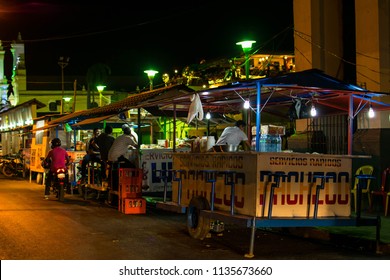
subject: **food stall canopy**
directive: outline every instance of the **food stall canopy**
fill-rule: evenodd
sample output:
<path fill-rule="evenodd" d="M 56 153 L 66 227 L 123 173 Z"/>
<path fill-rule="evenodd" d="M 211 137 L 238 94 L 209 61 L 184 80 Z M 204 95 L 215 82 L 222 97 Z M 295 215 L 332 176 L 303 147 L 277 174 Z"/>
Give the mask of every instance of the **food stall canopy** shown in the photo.
<path fill-rule="evenodd" d="M 265 112 L 283 117 L 289 117 L 289 112 L 291 107 L 297 99 L 308 105 L 314 104 L 318 110 L 320 110 L 322 115 L 343 114 L 349 113 L 351 97 L 353 100 L 353 107 L 355 111 L 361 109 L 363 105 L 371 104 L 374 110 L 390 110 L 390 105 L 377 100 L 378 98 L 388 94 L 371 92 L 365 89 L 343 82 L 325 74 L 322 71 L 315 69 L 292 73 L 280 76 L 254 80 L 223 86 L 215 89 L 205 90 L 200 93 L 202 102 L 206 108 L 209 106 L 211 110 L 216 110 L 220 111 L 233 110 L 240 111 L 245 100 L 249 100 L 251 108 L 256 108 L 257 102 L 257 91 L 259 84 L 261 87 L 261 112 Z"/>
<path fill-rule="evenodd" d="M 71 126 L 73 127 L 89 125 L 98 123 L 104 120 L 106 120 L 115 116 L 116 115 L 104 115 L 106 116 L 102 116 L 93 118 L 89 118 L 73 124 Z"/>
<path fill-rule="evenodd" d="M 375 110 L 390 110 L 390 104 L 377 101 L 382 97 L 389 94 L 372 92 L 360 87 L 346 83 L 323 73 L 323 71 L 316 69 L 312 69 L 274 77 L 241 81 L 214 88 L 196 91 L 184 85 L 174 85 L 132 95 L 122 100 L 100 107 L 72 113 L 53 120 L 49 124 L 68 122 L 76 123 L 89 118 L 118 114 L 131 109 L 142 108 L 155 116 L 179 117 L 187 117 L 193 94 L 197 91 L 201 100 L 204 112 L 219 113 L 221 117 L 227 114 L 234 114 L 242 112 L 244 101 L 248 100 L 253 111 L 256 111 L 259 86 L 261 91 L 260 102 L 260 113 L 267 113 L 281 117 L 289 118 L 292 105 L 298 100 L 307 106 L 314 104 L 321 115 L 344 114 L 350 114 L 351 104 L 353 105 L 353 117 L 363 108 L 369 105 Z"/>
<path fill-rule="evenodd" d="M 365 106 L 370 105 L 375 110 L 390 110 L 390 105 L 377 100 L 381 97 L 389 94 L 384 93 L 377 93 L 343 82 L 325 74 L 321 71 L 316 69 L 312 69 L 300 72 L 292 73 L 281 76 L 251 80 L 228 84 L 223 86 L 197 91 L 199 93 L 204 112 L 210 111 L 213 114 L 218 113 L 222 115 L 230 113 L 234 114 L 242 112 L 244 102 L 248 100 L 253 111 L 256 111 L 258 92 L 258 87 L 261 87 L 260 103 L 261 107 L 260 112 L 264 112 L 281 117 L 289 118 L 292 105 L 298 100 L 303 104 L 308 106 L 314 104 L 316 108 L 322 115 L 343 114 L 349 114 L 350 106 L 352 100 L 354 115 L 361 110 Z M 193 93 L 189 92 L 181 92 L 177 95 L 170 93 L 149 98 L 135 105 L 136 108 L 144 108 L 153 115 L 173 117 L 173 111 L 175 111 L 177 117 L 186 117 L 188 113 Z"/>
<path fill-rule="evenodd" d="M 84 110 L 80 111 L 76 111 L 72 113 L 60 116 L 61 117 L 52 120 L 48 123 L 49 125 L 56 124 L 67 123 L 72 122 L 74 123 L 78 121 L 86 119 L 88 117 L 84 117 L 85 114 L 89 114 L 88 113 L 89 110 Z"/>
<path fill-rule="evenodd" d="M 41 130 L 46 130 L 52 128 L 54 128 L 58 126 L 58 124 L 54 124 L 50 125 L 46 125 L 41 127 L 36 128 L 38 127 L 33 128 L 31 131 L 33 132 Z"/>
<path fill-rule="evenodd" d="M 176 97 L 183 98 L 183 95 L 190 95 L 194 90 L 184 85 L 171 85 L 173 86 L 168 86 L 149 91 L 133 94 L 126 98 L 116 102 L 114 102 L 104 106 L 85 110 L 81 111 L 77 111 L 58 118 L 50 122 L 49 124 L 62 123 L 72 123 L 72 124 L 91 118 L 116 115 L 134 108 L 140 108 L 139 104 L 147 100 L 155 98 L 159 99 L 160 98 L 166 102 L 172 102 L 172 97 Z"/>
<path fill-rule="evenodd" d="M 249 101 L 250 108 L 256 115 L 256 127 L 259 132 L 260 124 L 260 115 L 264 113 L 291 120 L 291 112 L 295 102 L 307 106 L 314 105 L 322 116 L 341 114 L 348 114 L 349 120 L 348 151 L 351 155 L 353 119 L 361 110 L 370 106 L 375 110 L 390 110 L 390 103 L 381 101 L 390 94 L 370 91 L 365 89 L 342 81 L 325 74 L 321 70 L 312 69 L 279 76 L 241 81 L 223 85 L 223 86 L 196 91 L 184 85 L 172 85 L 145 92 L 133 94 L 122 100 L 100 107 L 72 113 L 49 122 L 49 125 L 63 123 L 75 123 L 86 119 L 122 113 L 131 109 L 142 108 L 155 116 L 164 116 L 176 118 L 187 117 L 194 93 L 199 95 L 202 106 L 204 112 L 209 112 L 214 115 L 219 114 L 222 118 L 228 114 L 242 113 L 244 102 Z M 258 142 L 255 147 L 258 148 Z"/>

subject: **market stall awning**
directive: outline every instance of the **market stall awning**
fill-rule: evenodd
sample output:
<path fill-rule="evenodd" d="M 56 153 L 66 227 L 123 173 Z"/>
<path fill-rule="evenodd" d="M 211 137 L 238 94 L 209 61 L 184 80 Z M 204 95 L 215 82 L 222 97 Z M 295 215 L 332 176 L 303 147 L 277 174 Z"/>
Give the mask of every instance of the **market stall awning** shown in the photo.
<path fill-rule="evenodd" d="M 79 122 L 75 123 L 70 126 L 74 127 L 81 126 L 95 124 L 100 122 L 104 120 L 106 120 L 115 116 L 116 115 L 104 115 L 106 116 L 102 116 L 93 118 L 88 118 Z"/>
<path fill-rule="evenodd" d="M 316 69 L 303 71 L 274 77 L 243 81 L 229 84 L 224 86 L 197 91 L 201 100 L 204 112 L 210 111 L 210 113 L 223 115 L 241 113 L 244 101 L 248 100 L 253 111 L 256 111 L 258 102 L 258 88 L 261 87 L 260 104 L 260 112 L 288 119 L 290 115 L 292 106 L 298 101 L 304 106 L 315 104 L 316 108 L 322 115 L 343 114 L 351 114 L 351 103 L 354 116 L 364 108 L 368 109 L 368 104 L 375 110 L 390 110 L 390 104 L 379 100 L 387 94 L 371 92 L 365 89 L 343 82 L 325 74 L 321 71 Z M 131 95 L 122 100 L 100 107 L 72 113 L 53 120 L 49 124 L 69 123 L 74 124 L 92 118 L 115 115 L 136 108 L 143 108 L 154 116 L 181 117 L 187 116 L 191 103 L 191 98 L 195 91 L 184 85 L 174 85 Z"/>
<path fill-rule="evenodd" d="M 50 125 L 53 124 L 67 123 L 72 121 L 75 122 L 81 119 L 82 120 L 86 118 L 82 116 L 87 113 L 90 110 L 81 110 L 83 111 L 78 111 L 68 114 L 64 115 L 49 122 Z"/>
<path fill-rule="evenodd" d="M 33 132 L 35 131 L 44 130 L 56 127 L 59 125 L 57 124 L 53 124 L 51 125 L 45 125 L 41 127 L 35 127 L 35 128 L 30 131 L 34 131 Z"/>
<path fill-rule="evenodd" d="M 149 91 L 133 94 L 128 97 L 124 99 L 104 106 L 81 111 L 77 111 L 58 118 L 50 122 L 49 124 L 69 123 L 74 124 L 87 119 L 98 117 L 117 115 L 128 110 L 137 108 L 141 108 L 143 103 L 153 99 L 156 103 L 162 102 L 169 103 L 174 101 L 177 97 L 179 98 L 185 95 L 190 95 L 194 90 L 184 85 L 171 85 L 173 86 L 168 86 Z"/>
<path fill-rule="evenodd" d="M 258 104 L 258 88 L 261 91 L 259 104 L 261 112 L 266 112 L 270 114 L 288 118 L 291 107 L 298 100 L 304 105 L 316 105 L 323 115 L 342 114 L 349 113 L 351 103 L 352 103 L 355 114 L 370 103 L 374 110 L 390 110 L 390 104 L 386 102 L 381 102 L 381 98 L 389 94 L 372 92 L 336 79 L 325 74 L 321 70 L 314 69 L 294 73 L 291 73 L 281 76 L 244 81 L 238 83 L 230 84 L 216 88 L 199 91 L 200 96 L 205 110 L 220 112 L 240 112 L 243 107 L 244 101 L 249 100 L 251 108 L 255 110 Z"/>

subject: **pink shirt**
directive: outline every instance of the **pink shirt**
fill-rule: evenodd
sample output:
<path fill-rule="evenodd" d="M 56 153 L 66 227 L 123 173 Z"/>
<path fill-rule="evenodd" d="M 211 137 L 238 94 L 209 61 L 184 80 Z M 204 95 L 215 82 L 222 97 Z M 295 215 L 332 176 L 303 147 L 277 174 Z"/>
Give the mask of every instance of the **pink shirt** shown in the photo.
<path fill-rule="evenodd" d="M 64 149 L 60 147 L 56 147 L 49 151 L 49 152 L 46 158 L 51 160 L 50 169 L 53 172 L 60 168 L 64 168 L 67 169 L 66 164 L 68 163 L 69 159 L 69 157 L 65 149 Z"/>

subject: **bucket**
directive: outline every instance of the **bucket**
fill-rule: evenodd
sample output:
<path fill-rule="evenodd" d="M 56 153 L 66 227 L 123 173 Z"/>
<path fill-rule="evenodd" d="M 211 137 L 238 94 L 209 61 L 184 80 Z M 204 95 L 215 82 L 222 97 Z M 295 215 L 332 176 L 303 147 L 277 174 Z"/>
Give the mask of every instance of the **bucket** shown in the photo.
<path fill-rule="evenodd" d="M 214 152 L 237 152 L 238 150 L 238 146 L 240 145 L 226 144 L 224 145 L 214 145 L 212 148 Z"/>

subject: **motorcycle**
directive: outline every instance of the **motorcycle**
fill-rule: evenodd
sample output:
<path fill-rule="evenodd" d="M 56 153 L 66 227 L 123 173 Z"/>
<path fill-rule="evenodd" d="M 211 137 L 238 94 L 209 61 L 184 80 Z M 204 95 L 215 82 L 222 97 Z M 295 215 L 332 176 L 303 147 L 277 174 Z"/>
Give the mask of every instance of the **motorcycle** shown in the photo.
<path fill-rule="evenodd" d="M 59 168 L 54 172 L 52 172 L 51 177 L 51 188 L 56 195 L 59 201 L 64 201 L 64 197 L 65 191 L 69 184 L 68 174 L 68 170 L 64 168 Z M 42 166 L 45 170 L 45 175 L 47 179 L 50 174 L 50 163 L 47 163 L 44 159 L 46 158 L 41 158 L 42 162 Z"/>
<path fill-rule="evenodd" d="M 23 154 L 19 154 L 5 157 L 5 160 L 2 161 L 1 168 L 2 173 L 7 177 L 19 176 L 23 176 L 24 178 L 25 171 L 25 167 L 23 161 Z"/>
<path fill-rule="evenodd" d="M 52 186 L 56 193 L 56 195 L 59 201 L 64 201 L 64 197 L 65 189 L 67 186 L 67 170 L 63 168 L 58 168 L 52 175 Z"/>
<path fill-rule="evenodd" d="M 8 163 L 10 160 L 9 156 L 5 155 L 6 156 L 0 156 L 0 169 L 2 172 L 3 166 L 6 164 L 4 163 Z"/>

